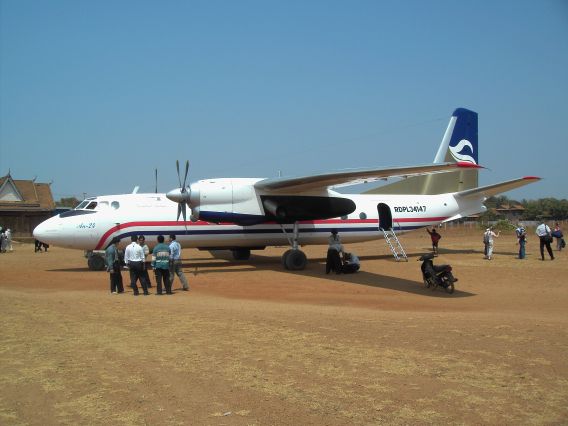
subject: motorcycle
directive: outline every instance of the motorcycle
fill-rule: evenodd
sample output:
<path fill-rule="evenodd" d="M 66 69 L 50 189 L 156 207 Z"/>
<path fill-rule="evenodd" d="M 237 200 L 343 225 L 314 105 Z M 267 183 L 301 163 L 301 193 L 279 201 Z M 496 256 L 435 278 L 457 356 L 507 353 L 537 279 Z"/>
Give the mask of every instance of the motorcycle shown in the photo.
<path fill-rule="evenodd" d="M 443 287 L 448 294 L 454 293 L 454 283 L 459 280 L 452 275 L 452 267 L 449 265 L 434 265 L 433 263 L 434 253 L 429 253 L 420 257 L 417 261 L 422 261 L 421 269 L 425 286 L 434 290 L 439 286 Z"/>

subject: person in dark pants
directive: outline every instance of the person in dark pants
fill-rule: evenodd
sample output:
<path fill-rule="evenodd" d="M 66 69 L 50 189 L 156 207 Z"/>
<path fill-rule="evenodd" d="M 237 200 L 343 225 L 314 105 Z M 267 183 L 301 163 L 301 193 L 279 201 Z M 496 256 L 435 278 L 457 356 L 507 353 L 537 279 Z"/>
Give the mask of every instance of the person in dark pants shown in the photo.
<path fill-rule="evenodd" d="M 158 243 L 154 248 L 152 254 L 152 266 L 154 269 L 156 277 L 157 295 L 162 295 L 162 282 L 165 289 L 166 294 L 170 295 L 173 294 L 169 277 L 170 275 L 169 267 L 170 261 L 170 249 L 168 245 L 164 243 L 164 236 L 160 234 L 157 238 Z"/>
<path fill-rule="evenodd" d="M 138 238 L 138 243 L 142 248 L 144 253 L 145 259 L 145 266 L 143 271 L 144 279 L 146 280 L 148 288 L 152 288 L 151 282 L 148 271 L 150 269 L 151 265 L 149 261 L 147 261 L 147 257 L 149 254 L 149 248 L 146 244 L 145 242 L 145 238 L 143 235 L 139 235 Z"/>
<path fill-rule="evenodd" d="M 337 274 L 342 273 L 342 261 L 340 255 L 343 251 L 343 247 L 337 230 L 333 229 L 329 238 L 329 244 L 327 253 L 326 266 L 326 275 L 333 271 Z"/>
<path fill-rule="evenodd" d="M 544 246 L 546 248 L 551 260 L 554 260 L 554 256 L 552 252 L 551 245 L 553 238 L 551 232 L 550 227 L 543 222 L 536 228 L 536 233 L 539 238 L 540 242 L 540 250 L 541 258 L 544 262 Z"/>
<path fill-rule="evenodd" d="M 110 289 L 112 294 L 118 294 L 124 292 L 123 282 L 121 272 L 121 264 L 119 256 L 118 245 L 121 240 L 115 237 L 105 251 L 107 268 L 107 272 L 109 272 L 110 280 Z"/>
<path fill-rule="evenodd" d="M 131 285 L 135 296 L 139 295 L 139 291 L 137 285 L 137 281 L 140 280 L 141 286 L 145 295 L 149 295 L 147 284 L 143 274 L 145 257 L 142 247 L 137 242 L 137 236 L 131 236 L 131 243 L 126 247 L 125 254 L 125 262 L 129 269 Z"/>
<path fill-rule="evenodd" d="M 357 272 L 360 268 L 360 262 L 358 257 L 353 253 L 344 253 L 344 260 L 342 268 L 343 273 L 353 273 Z"/>
<path fill-rule="evenodd" d="M 431 238 L 433 252 L 436 257 L 438 254 L 438 245 L 440 238 L 441 240 L 441 235 L 437 232 L 435 228 L 434 229 L 433 227 L 431 232 L 427 227 L 426 229 L 429 234 Z"/>

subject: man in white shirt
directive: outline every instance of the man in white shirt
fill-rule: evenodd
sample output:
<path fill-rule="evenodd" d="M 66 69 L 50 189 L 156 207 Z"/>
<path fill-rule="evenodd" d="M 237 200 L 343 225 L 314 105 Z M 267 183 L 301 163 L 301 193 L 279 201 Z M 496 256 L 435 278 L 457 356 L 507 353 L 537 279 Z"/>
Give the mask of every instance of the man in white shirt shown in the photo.
<path fill-rule="evenodd" d="M 133 290 L 134 296 L 139 296 L 139 291 L 136 283 L 139 279 L 145 296 L 148 295 L 148 290 L 147 283 L 143 275 L 145 257 L 143 249 L 137 242 L 137 236 L 131 236 L 131 244 L 128 245 L 125 250 L 125 262 L 129 269 L 131 284 Z"/>
<path fill-rule="evenodd" d="M 498 238 L 500 234 L 499 230 L 497 234 L 494 232 L 492 227 L 488 228 L 484 234 L 484 243 L 486 246 L 486 254 L 485 258 L 490 261 L 492 258 L 493 251 L 494 247 L 494 238 Z"/>
<path fill-rule="evenodd" d="M 546 246 L 547 251 L 549 254 L 551 260 L 554 260 L 554 256 L 551 247 L 551 243 L 553 239 L 551 233 L 550 226 L 546 225 L 544 221 L 536 228 L 536 233 L 539 238 L 540 242 L 540 248 L 541 258 L 544 262 L 544 247 Z"/>

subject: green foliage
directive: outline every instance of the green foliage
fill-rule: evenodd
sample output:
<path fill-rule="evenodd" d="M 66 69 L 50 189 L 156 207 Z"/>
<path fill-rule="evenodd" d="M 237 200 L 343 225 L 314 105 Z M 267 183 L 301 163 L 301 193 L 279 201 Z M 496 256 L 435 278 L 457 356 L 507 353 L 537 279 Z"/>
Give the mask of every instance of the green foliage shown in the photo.
<path fill-rule="evenodd" d="M 492 210 L 506 206 L 510 206 L 518 204 L 522 205 L 525 210 L 520 219 L 523 220 L 537 220 L 541 219 L 558 220 L 564 220 L 568 219 L 568 200 L 564 199 L 546 198 L 535 200 L 523 200 L 520 202 L 510 199 L 505 196 L 499 196 L 497 197 L 489 197 L 484 203 L 488 210 L 480 216 L 480 220 L 484 222 L 498 220 L 503 218 L 503 216 Z"/>

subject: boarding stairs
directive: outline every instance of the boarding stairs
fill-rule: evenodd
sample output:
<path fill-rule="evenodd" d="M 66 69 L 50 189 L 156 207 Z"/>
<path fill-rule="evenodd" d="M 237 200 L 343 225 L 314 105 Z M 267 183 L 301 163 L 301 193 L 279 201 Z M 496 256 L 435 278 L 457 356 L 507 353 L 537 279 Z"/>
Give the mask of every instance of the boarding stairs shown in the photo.
<path fill-rule="evenodd" d="M 403 259 L 408 262 L 407 256 L 395 232 L 392 227 L 387 229 L 380 227 L 378 228 L 383 232 L 385 241 L 386 241 L 396 261 L 399 261 Z"/>

